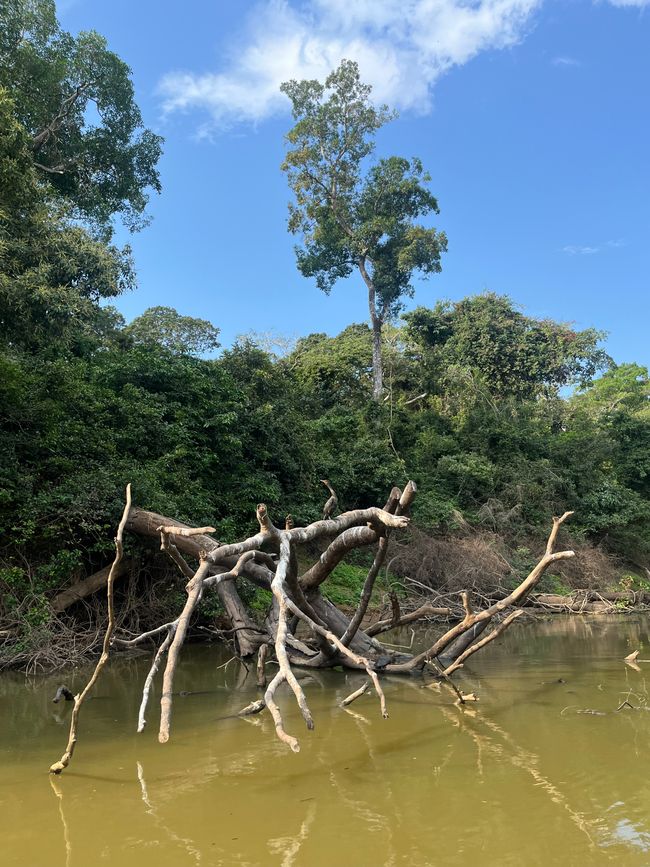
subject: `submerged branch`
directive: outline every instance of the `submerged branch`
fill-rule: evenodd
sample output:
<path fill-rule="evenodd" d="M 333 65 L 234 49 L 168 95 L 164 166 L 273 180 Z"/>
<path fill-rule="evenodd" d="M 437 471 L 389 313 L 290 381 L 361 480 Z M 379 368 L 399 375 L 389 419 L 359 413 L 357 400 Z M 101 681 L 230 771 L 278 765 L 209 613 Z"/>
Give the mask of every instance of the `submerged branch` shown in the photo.
<path fill-rule="evenodd" d="M 68 766 L 73 755 L 77 740 L 77 727 L 80 710 L 83 703 L 99 677 L 103 668 L 107 662 L 111 645 L 111 640 L 115 625 L 115 616 L 113 592 L 113 585 L 123 554 L 123 534 L 131 506 L 131 487 L 129 483 L 126 488 L 126 501 L 122 517 L 118 527 L 115 539 L 115 557 L 107 579 L 108 620 L 103 642 L 102 653 L 93 673 L 83 691 L 75 696 L 70 726 L 69 737 L 65 752 L 59 761 L 51 765 L 50 773 L 59 774 Z"/>

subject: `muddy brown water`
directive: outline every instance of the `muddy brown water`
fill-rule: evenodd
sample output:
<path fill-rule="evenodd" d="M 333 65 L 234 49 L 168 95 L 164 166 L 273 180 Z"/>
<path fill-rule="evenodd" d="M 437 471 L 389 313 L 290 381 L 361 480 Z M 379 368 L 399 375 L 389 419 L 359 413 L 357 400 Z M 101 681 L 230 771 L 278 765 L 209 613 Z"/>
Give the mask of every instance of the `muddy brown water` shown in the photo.
<path fill-rule="evenodd" d="M 375 695 L 365 694 L 346 712 L 336 702 L 363 682 L 362 676 L 323 671 L 304 683 L 317 727 L 308 733 L 288 695 L 282 701 L 288 731 L 300 737 L 301 753 L 294 754 L 276 740 L 268 714 L 248 719 L 225 718 L 257 696 L 253 672 L 248 680 L 236 661 L 222 667 L 229 654 L 215 645 L 185 648 L 176 689 L 200 694 L 175 697 L 171 742 L 161 747 L 156 741 L 157 700 L 149 708 L 150 725 L 141 736 L 135 733 L 138 704 L 150 657 L 113 661 L 82 713 L 78 747 L 71 766 L 60 778 L 50 779 L 47 767 L 63 753 L 71 705 L 50 703 L 61 676 L 0 676 L 0 864 L 28 867 L 168 867 L 216 865 L 414 865 L 650 865 L 650 709 L 649 663 L 640 662 L 637 672 L 621 660 L 638 646 L 650 660 L 650 619 L 637 614 L 617 617 L 564 618 L 514 625 L 498 644 L 477 655 L 457 679 L 460 686 L 481 696 L 478 704 L 457 707 L 449 690 L 424 687 L 420 679 L 385 679 L 390 718 L 382 720 Z M 79 671 L 65 678 L 74 689 L 81 685 L 87 672 Z M 419 631 L 414 644 L 424 647 L 428 636 Z M 634 708 L 615 710 L 626 698 Z"/>

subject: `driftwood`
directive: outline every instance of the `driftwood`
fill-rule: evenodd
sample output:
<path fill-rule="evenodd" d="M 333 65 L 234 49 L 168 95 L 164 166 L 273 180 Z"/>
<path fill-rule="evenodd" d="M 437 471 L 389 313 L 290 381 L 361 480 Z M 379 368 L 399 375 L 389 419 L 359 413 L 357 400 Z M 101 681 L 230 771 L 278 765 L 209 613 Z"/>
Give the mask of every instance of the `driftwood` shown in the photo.
<path fill-rule="evenodd" d="M 92 689 L 108 659 L 115 622 L 115 615 L 113 599 L 113 583 L 119 571 L 119 567 L 123 554 L 123 534 L 131 505 L 131 487 L 129 483 L 126 490 L 126 502 L 123 514 L 115 538 L 115 557 L 107 578 L 108 618 L 108 622 L 104 638 L 102 652 L 92 675 L 82 692 L 74 696 L 74 704 L 71 719 L 68 742 L 65 751 L 60 760 L 51 765 L 50 773 L 59 775 L 69 764 L 73 755 L 77 740 L 77 727 L 80 710 L 84 701 Z"/>
<path fill-rule="evenodd" d="M 242 710 L 239 716 L 269 710 L 279 739 L 294 751 L 301 749 L 297 737 L 287 732 L 275 695 L 284 683 L 292 692 L 308 730 L 315 725 L 304 690 L 293 671 L 297 666 L 310 669 L 340 666 L 367 674 L 368 682 L 342 702 L 346 705 L 363 694 L 372 683 L 384 719 L 389 715 L 381 681 L 383 673 L 408 674 L 430 671 L 450 686 L 450 675 L 462 667 L 467 659 L 493 641 L 522 613 L 520 608 L 552 562 L 573 556 L 573 551 L 554 551 L 559 529 L 571 513 L 555 518 L 545 551 L 536 567 L 508 596 L 474 613 L 468 593 L 462 595 L 464 616 L 444 632 L 428 649 L 413 656 L 380 643 L 374 636 L 390 628 L 449 611 L 428 603 L 403 616 L 395 599 L 392 617 L 365 630 L 360 627 L 387 551 L 389 534 L 409 527 L 408 509 L 416 494 L 416 486 L 409 482 L 403 490 L 393 489 L 384 508 L 357 509 L 301 527 L 288 515 L 281 528 L 275 526 L 264 503 L 257 507 L 258 532 L 240 542 L 222 545 L 209 535 L 213 528 L 191 528 L 170 518 L 136 508 L 126 509 L 118 534 L 121 553 L 121 529 L 160 540 L 161 545 L 187 581 L 185 605 L 175 620 L 133 638 L 115 638 L 112 645 L 129 648 L 151 640 L 159 642 L 144 684 L 137 731 L 145 727 L 145 712 L 155 675 L 164 664 L 160 702 L 159 742 L 170 740 L 175 673 L 191 619 L 206 592 L 217 591 L 233 628 L 227 631 L 235 643 L 236 654 L 243 659 L 258 654 L 257 681 L 265 696 Z M 355 548 L 377 544 L 377 553 L 366 577 L 359 604 L 349 619 L 320 592 L 335 566 Z M 248 612 L 237 589 L 245 581 L 272 591 L 272 605 L 262 626 Z M 297 551 L 318 541 L 323 553 L 313 565 L 299 575 Z M 101 663 L 105 662 L 114 619 L 109 597 L 109 621 Z M 268 683 L 265 674 L 270 647 L 278 670 Z M 100 664 L 81 697 L 81 701 L 99 675 Z M 470 700 L 453 685 L 460 700 Z M 117 554 L 112 572 L 120 566 Z M 330 497 L 337 496 L 329 484 Z"/>

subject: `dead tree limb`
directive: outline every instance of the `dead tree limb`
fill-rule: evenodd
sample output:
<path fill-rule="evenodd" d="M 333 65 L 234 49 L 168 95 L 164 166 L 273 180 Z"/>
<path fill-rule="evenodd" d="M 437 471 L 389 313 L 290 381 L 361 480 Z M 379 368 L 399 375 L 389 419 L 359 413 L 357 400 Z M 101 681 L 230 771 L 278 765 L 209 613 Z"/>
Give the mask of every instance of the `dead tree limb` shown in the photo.
<path fill-rule="evenodd" d="M 208 572 L 208 564 L 204 559 L 195 574 L 186 587 L 187 599 L 181 615 L 178 619 L 174 635 L 167 654 L 167 662 L 163 678 L 161 701 L 161 715 L 158 739 L 160 743 L 167 743 L 169 735 L 172 705 L 172 693 L 174 676 L 181 648 L 184 642 L 191 616 L 202 595 L 203 590 L 202 583 Z"/>
<path fill-rule="evenodd" d="M 299 741 L 285 731 L 281 713 L 275 701 L 275 694 L 278 687 L 286 681 L 292 690 L 308 729 L 313 729 L 314 723 L 304 692 L 292 671 L 287 651 L 287 598 L 285 584 L 292 560 L 291 530 L 279 531 L 272 524 L 264 504 L 259 504 L 257 513 L 262 533 L 279 542 L 280 552 L 280 560 L 271 587 L 278 606 L 278 619 L 275 640 L 275 652 L 279 667 L 278 672 L 266 689 L 264 701 L 273 718 L 278 738 L 289 746 L 295 753 L 300 750 Z"/>
<path fill-rule="evenodd" d="M 456 639 L 477 624 L 481 624 L 488 621 L 508 608 L 520 604 L 537 584 L 548 567 L 551 563 L 575 556 L 574 552 L 570 550 L 553 553 L 553 548 L 560 527 L 574 512 L 565 512 L 562 516 L 553 518 L 553 527 L 543 556 L 527 577 L 508 596 L 476 614 L 467 611 L 463 620 L 449 630 L 434 643 L 429 649 L 414 657 L 407 662 L 390 666 L 386 669 L 393 672 L 404 671 L 410 671 L 422 667 L 426 661 L 437 657 Z"/>
<path fill-rule="evenodd" d="M 178 621 L 174 621 L 169 627 L 167 635 L 159 647 L 155 655 L 143 688 L 143 694 L 139 711 L 137 731 L 139 734 L 143 731 L 146 725 L 145 715 L 152 683 L 157 672 L 162 658 L 167 651 L 174 637 Z"/>
<path fill-rule="evenodd" d="M 342 643 L 348 646 L 359 628 L 368 608 L 377 576 L 384 562 L 388 549 L 389 533 L 388 529 L 379 540 L 377 552 L 364 583 L 360 600 L 356 610 L 345 633 L 341 638 Z M 417 489 L 415 483 L 409 481 L 402 494 L 397 487 L 393 489 L 384 510 L 392 514 L 400 515 L 410 507 Z"/>
<path fill-rule="evenodd" d="M 262 644 L 258 652 L 258 657 L 256 666 L 257 684 L 258 688 L 263 689 L 266 687 L 267 680 L 266 679 L 265 666 L 269 648 L 268 644 Z"/>
<path fill-rule="evenodd" d="M 161 539 L 161 550 L 167 553 L 170 558 L 177 566 L 183 576 L 190 581 L 194 575 L 194 571 L 181 555 L 178 549 L 170 539 L 169 534 L 165 528 L 159 528 Z"/>
<path fill-rule="evenodd" d="M 354 691 L 346 697 L 340 702 L 340 706 L 343 708 L 348 706 L 354 702 L 358 698 L 362 696 L 368 689 L 370 685 L 370 681 L 365 681 L 361 687 Z"/>
<path fill-rule="evenodd" d="M 374 668 L 372 661 L 355 653 L 343 644 L 335 634 L 313 621 L 305 614 L 296 607 L 294 603 L 287 599 L 286 602 L 288 608 L 308 625 L 313 631 L 318 632 L 335 646 L 343 659 L 348 658 L 356 667 L 365 669 L 372 681 L 380 701 L 382 716 L 388 719 L 388 714 L 385 696 L 381 687 L 377 673 Z"/>
<path fill-rule="evenodd" d="M 66 589 L 57 594 L 51 601 L 51 608 L 56 613 L 61 613 L 75 603 L 97 592 L 106 586 L 113 565 L 109 565 L 86 578 L 76 582 Z M 121 561 L 116 568 L 113 575 L 114 580 L 125 575 L 131 565 L 129 561 Z"/>
<path fill-rule="evenodd" d="M 523 613 L 523 609 L 517 609 L 502 620 L 497 627 L 486 636 L 467 648 L 452 664 L 445 668 L 443 673 L 445 677 L 449 677 L 453 672 L 462 667 L 466 659 L 495 639 L 500 636 L 511 623 Z"/>
<path fill-rule="evenodd" d="M 175 627 L 172 639 L 167 652 L 167 662 L 163 678 L 161 701 L 161 715 L 158 739 L 160 743 L 166 743 L 169 739 L 172 705 L 173 682 L 180 652 L 184 642 L 191 617 L 202 596 L 205 586 L 214 585 L 238 574 L 238 570 L 249 559 L 253 556 L 252 553 L 242 556 L 233 570 L 229 573 L 208 577 L 209 564 L 207 559 L 202 559 L 198 569 L 186 587 L 187 599 L 183 610 L 175 623 Z"/>
<path fill-rule="evenodd" d="M 285 518 L 282 530 L 275 526 L 264 503 L 257 507 L 258 532 L 239 542 L 221 545 L 205 533 L 213 528 L 192 528 L 162 516 L 133 508 L 129 517 L 128 528 L 143 535 L 160 538 L 162 545 L 188 581 L 186 604 L 176 620 L 134 638 L 115 641 L 122 646 L 133 646 L 149 638 L 165 636 L 153 659 L 143 690 L 139 727 L 144 725 L 144 714 L 151 685 L 166 651 L 167 659 L 162 686 L 159 740 L 163 743 L 169 740 L 174 676 L 190 620 L 204 593 L 213 589 L 220 595 L 233 628 L 226 631 L 238 637 L 240 656 L 258 654 L 258 683 L 266 687 L 264 696 L 241 713 L 258 712 L 267 707 L 280 740 L 296 752 L 301 748 L 296 737 L 287 732 L 276 699 L 277 691 L 285 682 L 292 691 L 308 729 L 314 724 L 304 691 L 292 667 L 316 668 L 337 665 L 366 672 L 379 698 L 383 717 L 388 715 L 380 678 L 383 672 L 403 674 L 420 671 L 429 663 L 446 683 L 469 657 L 497 638 L 520 615 L 520 607 L 551 563 L 574 555 L 572 551 L 554 551 L 560 527 L 570 513 L 554 519 L 545 552 L 531 573 L 506 597 L 482 610 L 473 610 L 468 593 L 462 594 L 462 617 L 426 650 L 415 655 L 402 653 L 378 642 L 373 636 L 385 630 L 434 615 L 450 616 L 450 610 L 428 603 L 405 615 L 396 607 L 390 620 L 383 620 L 364 631 L 360 625 L 366 613 L 375 582 L 386 555 L 389 532 L 407 527 L 410 519 L 404 513 L 415 495 L 415 485 L 409 483 L 402 492 L 394 488 L 385 508 L 357 509 L 300 527 L 291 515 Z M 375 544 L 379 547 L 365 580 L 358 606 L 350 620 L 319 591 L 339 561 L 354 548 Z M 272 591 L 273 605 L 262 627 L 249 617 L 238 591 L 238 581 L 248 581 Z M 297 549 L 315 541 L 327 543 L 317 562 L 299 575 Z M 274 647 L 279 670 L 267 685 L 264 673 L 264 658 L 270 645 Z M 184 557 L 199 561 L 196 572 Z M 299 625 L 307 630 L 294 635 Z M 491 624 L 491 632 L 480 635 Z"/>
<path fill-rule="evenodd" d="M 452 612 L 450 608 L 444 607 L 437 607 L 430 603 L 425 603 L 410 613 L 401 615 L 401 616 L 396 624 L 393 617 L 375 622 L 365 629 L 366 635 L 372 637 L 394 628 L 406 625 L 430 617 L 450 617 Z"/>
<path fill-rule="evenodd" d="M 118 527 L 115 539 L 115 557 L 107 580 L 108 621 L 103 643 L 102 653 L 91 677 L 82 692 L 75 696 L 70 725 L 69 737 L 65 752 L 60 760 L 51 765 L 50 773 L 59 774 L 68 766 L 73 755 L 77 740 L 77 724 L 81 707 L 86 697 L 92 689 L 108 659 L 112 636 L 115 626 L 115 617 L 113 593 L 113 585 L 123 554 L 123 534 L 131 506 L 131 487 L 129 483 L 126 488 L 126 502 L 122 517 Z"/>

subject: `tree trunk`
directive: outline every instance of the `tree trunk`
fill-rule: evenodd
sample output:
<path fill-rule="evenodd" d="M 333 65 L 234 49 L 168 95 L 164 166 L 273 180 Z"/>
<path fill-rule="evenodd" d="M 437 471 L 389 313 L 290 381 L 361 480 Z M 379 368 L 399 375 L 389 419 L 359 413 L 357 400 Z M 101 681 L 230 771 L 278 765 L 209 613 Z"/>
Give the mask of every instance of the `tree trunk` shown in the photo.
<path fill-rule="evenodd" d="M 52 610 L 57 613 L 61 613 L 76 602 L 89 596 L 106 586 L 112 566 L 107 566 L 90 576 L 77 582 L 54 597 L 51 603 Z M 130 561 L 122 561 L 115 568 L 115 578 L 120 577 L 127 572 L 131 565 Z"/>
<path fill-rule="evenodd" d="M 376 289 L 371 275 L 367 270 L 365 257 L 360 257 L 357 261 L 359 270 L 368 290 L 368 300 L 373 342 L 372 349 L 373 387 L 372 397 L 375 402 L 381 401 L 383 394 L 383 372 L 381 352 L 382 344 L 382 336 L 383 316 L 378 312 L 377 305 Z"/>
<path fill-rule="evenodd" d="M 382 344 L 382 322 L 374 315 L 372 321 L 373 339 L 372 354 L 373 376 L 373 400 L 377 402 L 381 401 L 383 394 L 383 373 L 381 352 Z"/>

